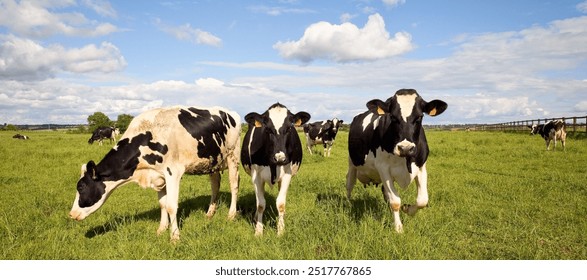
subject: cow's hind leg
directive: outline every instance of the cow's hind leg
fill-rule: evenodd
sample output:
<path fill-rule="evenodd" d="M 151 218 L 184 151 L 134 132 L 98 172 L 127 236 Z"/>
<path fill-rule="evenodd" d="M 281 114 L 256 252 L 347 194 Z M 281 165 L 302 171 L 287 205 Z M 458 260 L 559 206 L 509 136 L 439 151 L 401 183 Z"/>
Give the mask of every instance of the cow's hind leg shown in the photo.
<path fill-rule="evenodd" d="M 228 220 L 232 220 L 236 217 L 237 213 L 237 203 L 239 188 L 239 162 L 238 158 L 234 157 L 229 157 L 228 160 L 229 183 L 231 191 L 231 202 L 228 215 Z"/>
<path fill-rule="evenodd" d="M 213 217 L 216 211 L 217 207 L 218 198 L 219 190 L 220 186 L 221 176 L 219 172 L 215 172 L 209 175 L 211 186 L 211 197 L 209 207 L 207 212 L 206 215 L 209 219 Z"/>

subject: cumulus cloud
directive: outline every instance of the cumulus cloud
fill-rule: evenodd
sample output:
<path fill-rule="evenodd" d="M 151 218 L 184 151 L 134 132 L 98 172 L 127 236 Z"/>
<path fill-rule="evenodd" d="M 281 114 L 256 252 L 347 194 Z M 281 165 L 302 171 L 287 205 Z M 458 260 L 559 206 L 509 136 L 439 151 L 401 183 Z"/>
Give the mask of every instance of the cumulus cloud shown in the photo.
<path fill-rule="evenodd" d="M 76 2 L 66 1 L 23 1 L 5 0 L 0 3 L 0 26 L 5 26 L 8 30 L 21 36 L 25 36 L 37 38 L 44 38 L 60 34 L 68 36 L 72 36 L 93 37 L 106 35 L 120 30 L 117 27 L 109 23 L 101 23 L 87 18 L 81 13 L 56 12 L 54 11 L 74 5 Z M 114 13 L 114 10 L 102 10 L 101 13 Z"/>
<path fill-rule="evenodd" d="M 179 26 L 168 26 L 163 24 L 158 18 L 155 23 L 159 29 L 173 36 L 178 40 L 187 41 L 191 42 L 195 44 L 200 44 L 218 47 L 222 46 L 222 40 L 218 37 L 206 31 L 202 30 L 198 28 L 193 28 L 189 23 Z"/>
<path fill-rule="evenodd" d="M 68 49 L 58 44 L 54 44 L 45 46 L 33 40 L 17 37 L 13 35 L 0 35 L 0 79 L 29 80 L 40 80 L 53 77 L 58 73 L 64 71 L 75 73 L 102 72 L 105 73 L 119 71 L 125 68 L 127 64 L 120 52 L 113 44 L 106 42 L 101 43 L 99 46 L 91 44 L 80 48 L 72 48 Z"/>
<path fill-rule="evenodd" d="M 385 24 L 383 18 L 378 14 L 374 14 L 369 17 L 368 21 L 362 29 L 351 23 L 347 22 L 338 25 L 325 22 L 320 22 L 313 24 L 306 29 L 304 35 L 297 41 L 279 42 L 274 44 L 273 48 L 279 51 L 280 55 L 287 59 L 296 59 L 305 62 L 310 62 L 316 59 L 326 59 L 338 62 L 363 61 L 367 61 L 387 58 L 405 53 L 413 49 L 413 45 L 411 41 L 411 34 L 404 32 L 397 32 L 392 39 L 385 28 Z"/>

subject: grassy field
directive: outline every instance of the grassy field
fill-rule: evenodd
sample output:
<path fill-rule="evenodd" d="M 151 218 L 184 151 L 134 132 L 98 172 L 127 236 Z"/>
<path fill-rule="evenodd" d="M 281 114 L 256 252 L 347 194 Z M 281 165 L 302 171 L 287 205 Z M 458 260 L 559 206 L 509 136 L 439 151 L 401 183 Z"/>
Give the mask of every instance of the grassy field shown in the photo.
<path fill-rule="evenodd" d="M 24 132 L 32 138 L 27 141 L 12 139 L 13 132 L 0 132 L 0 247 L 0 260 L 143 259 L 237 260 L 261 259 L 284 260 L 336 260 L 351 259 L 374 260 L 402 259 L 415 260 L 518 260 L 587 259 L 587 139 L 569 139 L 566 151 L 545 152 L 543 139 L 512 133 L 427 131 L 431 152 L 428 163 L 430 206 L 412 217 L 401 214 L 405 233 L 399 234 L 393 230 L 393 219 L 378 188 L 356 186 L 351 201 L 345 198 L 345 176 L 347 167 L 346 132 L 341 132 L 329 158 L 305 153 L 300 172 L 293 180 L 287 199 L 286 231 L 285 236 L 277 237 L 275 221 L 276 213 L 274 203 L 278 188 L 267 188 L 268 206 L 265 217 L 265 235 L 261 238 L 255 238 L 252 217 L 255 207 L 254 191 L 248 175 L 242 171 L 238 206 L 240 215 L 233 222 L 226 219 L 230 197 L 227 182 L 223 177 L 221 189 L 221 204 L 215 217 L 209 221 L 205 217 L 210 195 L 208 177 L 184 176 L 181 186 L 179 212 L 181 240 L 177 245 L 170 242 L 168 233 L 157 237 L 159 213 L 156 193 L 131 184 L 118 188 L 101 209 L 83 221 L 77 222 L 68 218 L 81 165 L 91 159 L 98 161 L 106 154 L 110 146 L 87 145 L 88 135 L 47 132 Z M 399 190 L 404 203 L 415 202 L 415 188 L 413 183 L 409 188 Z"/>

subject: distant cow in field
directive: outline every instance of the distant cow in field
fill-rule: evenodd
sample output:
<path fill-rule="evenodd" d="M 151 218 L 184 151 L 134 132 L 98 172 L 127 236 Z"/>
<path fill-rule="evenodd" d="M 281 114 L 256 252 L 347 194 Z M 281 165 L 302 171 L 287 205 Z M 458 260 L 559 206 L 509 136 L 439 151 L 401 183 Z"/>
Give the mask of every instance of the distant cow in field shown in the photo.
<path fill-rule="evenodd" d="M 276 202 L 278 212 L 277 235 L 284 234 L 284 219 L 287 191 L 292 178 L 297 173 L 302 161 L 303 152 L 301 142 L 295 127 L 303 125 L 310 119 L 310 114 L 302 111 L 294 114 L 287 109 L 284 105 L 276 103 L 262 114 L 253 112 L 246 115 L 245 119 L 248 124 L 248 130 L 244 137 L 241 155 L 241 161 L 245 171 L 251 176 L 255 188 L 257 209 L 255 214 L 256 224 L 255 233 L 258 237 L 263 234 L 263 226 L 262 219 L 266 204 L 264 193 L 264 187 L 266 183 L 271 186 L 280 182 L 278 195 Z"/>
<path fill-rule="evenodd" d="M 308 150 L 311 155 L 313 153 L 312 149 L 315 145 L 322 144 L 324 148 L 323 156 L 330 156 L 331 149 L 334 143 L 337 134 L 339 129 L 343 122 L 344 121 L 337 118 L 333 118 L 332 120 L 318 121 L 319 122 L 309 123 L 304 125 L 304 133 L 306 137 L 306 145 Z"/>
<path fill-rule="evenodd" d="M 111 144 L 116 142 L 116 138 L 119 134 L 119 132 L 118 128 L 110 127 L 100 127 L 96 129 L 95 129 L 92 135 L 88 141 L 89 144 L 93 144 L 94 141 L 98 141 L 99 145 L 102 146 L 104 138 L 105 139 L 110 139 Z"/>
<path fill-rule="evenodd" d="M 530 135 L 538 134 L 545 140 L 546 144 L 546 150 L 549 150 L 550 142 L 554 140 L 554 146 L 553 150 L 556 150 L 557 140 L 560 140 L 562 143 L 563 150 L 565 150 L 566 135 L 565 126 L 565 122 L 558 120 L 553 120 L 555 121 L 550 121 L 544 124 L 540 124 L 536 125 L 536 124 L 527 127 L 531 129 Z"/>
<path fill-rule="evenodd" d="M 180 181 L 184 173 L 199 175 L 210 175 L 212 193 L 209 207 L 206 215 L 211 218 L 216 210 L 222 170 L 228 169 L 228 173 L 232 197 L 228 214 L 229 219 L 233 219 L 236 214 L 239 175 L 238 170 L 240 150 L 240 118 L 238 114 L 219 107 L 207 108 L 183 107 L 166 108 L 150 110 L 133 119 L 120 141 L 112 148 L 98 164 L 90 161 L 82 166 L 80 179 L 77 184 L 77 193 L 69 216 L 76 220 L 82 220 L 100 208 L 116 188 L 129 182 L 134 182 L 145 188 L 151 188 L 158 192 L 161 218 L 157 234 L 164 232 L 171 222 L 170 234 L 172 240 L 178 240 L 180 235 L 177 218 Z"/>
<path fill-rule="evenodd" d="M 18 134 L 15 134 L 12 138 L 23 140 L 27 140 L 30 139 L 28 136 L 17 133 Z"/>
<path fill-rule="evenodd" d="M 357 179 L 365 185 L 373 183 L 377 185 L 382 184 L 383 197 L 393 213 L 395 230 L 399 232 L 403 232 L 403 225 L 400 219 L 399 209 L 414 216 L 418 209 L 428 206 L 427 177 L 426 163 L 429 152 L 428 146 L 422 123 L 424 114 L 436 116 L 444 112 L 448 105 L 439 99 L 427 102 L 413 89 L 401 89 L 384 102 L 377 99 L 372 100 L 367 103 L 368 111 L 355 116 L 350 126 L 348 145 L 349 157 L 349 166 L 347 176 L 347 198 L 350 199 L 352 190 Z M 394 184 L 396 181 L 401 188 L 405 188 L 416 178 L 417 188 L 416 205 L 401 205 L 401 200 Z"/>

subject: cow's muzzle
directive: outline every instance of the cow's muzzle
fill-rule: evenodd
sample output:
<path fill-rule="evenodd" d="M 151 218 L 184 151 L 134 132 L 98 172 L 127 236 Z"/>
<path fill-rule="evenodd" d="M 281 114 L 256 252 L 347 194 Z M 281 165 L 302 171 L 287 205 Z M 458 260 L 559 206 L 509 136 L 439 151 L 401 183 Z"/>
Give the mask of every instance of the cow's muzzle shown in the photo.
<path fill-rule="evenodd" d="M 284 152 L 279 152 L 274 155 L 274 160 L 277 165 L 283 165 L 287 163 L 287 157 Z"/>
<path fill-rule="evenodd" d="M 396 145 L 393 152 L 395 156 L 404 157 L 408 157 L 415 156 L 416 152 L 417 152 L 416 145 L 410 141 L 404 140 Z"/>

